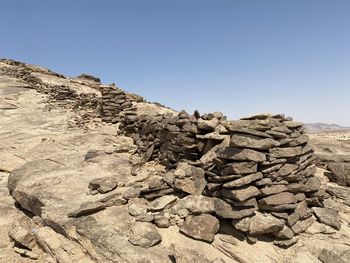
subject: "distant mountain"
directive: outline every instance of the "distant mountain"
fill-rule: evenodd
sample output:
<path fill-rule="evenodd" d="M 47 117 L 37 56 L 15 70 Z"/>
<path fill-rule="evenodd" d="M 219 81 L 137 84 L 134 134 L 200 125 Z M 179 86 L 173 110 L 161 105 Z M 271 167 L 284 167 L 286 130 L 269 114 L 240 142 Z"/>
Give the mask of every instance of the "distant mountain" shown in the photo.
<path fill-rule="evenodd" d="M 339 131 L 350 130 L 350 127 L 344 127 L 337 124 L 318 123 L 305 123 L 304 126 L 307 130 L 309 132 L 315 133 L 318 132 L 337 131 Z"/>

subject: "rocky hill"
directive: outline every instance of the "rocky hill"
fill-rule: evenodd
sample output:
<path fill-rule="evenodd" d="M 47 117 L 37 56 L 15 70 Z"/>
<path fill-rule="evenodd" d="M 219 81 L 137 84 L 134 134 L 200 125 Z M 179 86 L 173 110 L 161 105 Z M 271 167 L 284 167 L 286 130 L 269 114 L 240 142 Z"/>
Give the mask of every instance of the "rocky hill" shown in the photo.
<path fill-rule="evenodd" d="M 336 124 L 318 123 L 305 123 L 304 126 L 308 132 L 313 133 L 325 132 L 336 131 L 350 131 L 350 127 L 344 127 L 340 125 Z"/>
<path fill-rule="evenodd" d="M 280 114 L 263 114 L 230 121 L 220 112 L 201 115 L 198 111 L 192 114 L 174 111 L 159 104 L 149 103 L 143 98 L 112 85 L 101 84 L 98 78 L 83 74 L 76 78 L 70 78 L 40 67 L 4 59 L 0 63 L 0 120 L 2 125 L 0 155 L 0 192 L 3 201 L 0 205 L 0 227 L 0 262 L 216 262 L 350 262 L 350 189 L 333 184 L 314 163 L 316 158 L 302 124 Z"/>

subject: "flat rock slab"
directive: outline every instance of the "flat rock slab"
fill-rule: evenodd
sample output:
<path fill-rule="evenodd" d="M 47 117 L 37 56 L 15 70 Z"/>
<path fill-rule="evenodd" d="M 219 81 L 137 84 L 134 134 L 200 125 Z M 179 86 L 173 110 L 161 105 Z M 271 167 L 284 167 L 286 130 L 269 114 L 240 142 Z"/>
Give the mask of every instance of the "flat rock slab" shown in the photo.
<path fill-rule="evenodd" d="M 257 163 L 255 162 L 233 162 L 235 163 L 231 163 L 225 166 L 222 172 L 222 175 L 241 174 L 249 174 L 256 173 L 257 171 Z"/>
<path fill-rule="evenodd" d="M 229 198 L 232 198 L 238 201 L 244 201 L 253 197 L 260 195 L 260 193 L 259 189 L 254 186 L 246 186 L 239 189 L 231 190 L 227 189 L 223 189 L 222 191 L 222 195 Z"/>
<path fill-rule="evenodd" d="M 294 194 L 288 192 L 284 192 L 282 193 L 281 193 L 269 196 L 259 200 L 259 204 L 266 205 L 276 205 L 293 204 L 297 202 L 296 198 L 295 198 Z"/>
<path fill-rule="evenodd" d="M 131 244 L 145 248 L 149 248 L 161 242 L 162 238 L 162 237 L 159 233 L 154 225 L 150 223 L 141 222 L 137 222 L 132 226 L 129 241 Z"/>
<path fill-rule="evenodd" d="M 254 216 L 247 218 L 237 222 L 232 222 L 235 227 L 235 228 L 241 231 L 246 232 L 252 235 L 259 235 L 272 233 L 277 232 L 283 229 L 284 225 L 285 226 L 283 221 L 271 215 L 265 214 L 259 213 L 261 212 L 256 212 Z"/>
<path fill-rule="evenodd" d="M 255 181 L 259 180 L 263 178 L 263 174 L 259 172 L 252 174 L 243 176 L 243 177 L 238 179 L 224 184 L 223 187 L 226 188 L 232 188 L 244 186 L 249 184 Z"/>
<path fill-rule="evenodd" d="M 208 214 L 202 214 L 198 216 L 191 216 L 187 217 L 185 221 L 180 228 L 180 231 L 186 235 L 195 239 L 211 242 L 214 240 L 215 235 L 218 231 L 220 227 L 219 220 L 215 217 Z"/>
<path fill-rule="evenodd" d="M 299 156 L 303 154 L 303 150 L 302 147 L 298 146 L 299 147 L 294 147 L 278 148 L 274 148 L 269 150 L 270 156 L 277 158 L 289 158 Z"/>
<path fill-rule="evenodd" d="M 229 148 L 220 149 L 217 154 L 217 157 L 230 160 L 243 161 L 265 162 L 266 158 L 265 154 L 254 150 L 248 149 L 237 148 L 227 147 Z"/>
<path fill-rule="evenodd" d="M 250 148 L 260 150 L 266 150 L 279 146 L 280 144 L 279 142 L 273 139 L 267 138 L 260 138 L 262 137 L 246 134 L 235 134 L 231 136 L 230 146 L 234 147 L 245 148 Z"/>
<path fill-rule="evenodd" d="M 339 230 L 341 229 L 341 225 L 340 218 L 337 212 L 333 209 L 328 208 L 324 208 L 314 207 L 312 209 L 315 215 L 319 222 L 323 223 L 336 229 Z"/>

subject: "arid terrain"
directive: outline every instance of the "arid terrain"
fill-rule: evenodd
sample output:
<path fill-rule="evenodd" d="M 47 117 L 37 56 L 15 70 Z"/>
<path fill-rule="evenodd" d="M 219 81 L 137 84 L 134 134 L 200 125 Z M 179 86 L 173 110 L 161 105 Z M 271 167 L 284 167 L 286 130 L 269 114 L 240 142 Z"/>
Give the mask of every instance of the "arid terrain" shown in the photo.
<path fill-rule="evenodd" d="M 158 150 L 156 137 L 150 130 L 144 137 L 137 135 L 137 131 L 151 129 L 152 125 L 140 125 L 142 118 L 152 121 L 180 114 L 158 104 L 148 103 L 137 95 L 126 93 L 118 106 L 102 102 L 112 96 L 102 94 L 104 90 L 113 90 L 115 94 L 122 94 L 112 85 L 102 85 L 98 79 L 85 75 L 75 78 L 66 77 L 43 68 L 0 59 L 0 262 L 110 262 L 185 263 L 189 262 L 208 263 L 346 263 L 350 261 L 350 132 L 337 132 L 310 134 L 310 142 L 300 124 L 280 115 L 262 115 L 238 121 L 237 125 L 255 125 L 254 128 L 233 126 L 220 114 L 205 115 L 181 113 L 187 121 L 180 124 L 195 135 L 193 140 L 181 138 L 180 150 L 172 145 L 166 148 L 173 138 L 166 140 Z M 224 153 L 220 148 L 223 144 L 226 149 L 245 149 L 237 153 Z M 167 129 L 175 134 L 183 132 L 176 125 L 170 124 Z M 193 141 L 202 146 L 200 155 L 194 151 Z M 295 149 L 301 153 L 292 153 L 275 149 Z M 126 106 L 118 114 L 113 111 L 121 105 Z M 195 126 L 187 125 L 193 118 Z M 272 125 L 270 131 L 263 125 Z M 223 167 L 224 173 L 216 172 Z M 222 193 L 230 192 L 229 198 Z M 236 167 L 237 163 L 245 167 Z"/>

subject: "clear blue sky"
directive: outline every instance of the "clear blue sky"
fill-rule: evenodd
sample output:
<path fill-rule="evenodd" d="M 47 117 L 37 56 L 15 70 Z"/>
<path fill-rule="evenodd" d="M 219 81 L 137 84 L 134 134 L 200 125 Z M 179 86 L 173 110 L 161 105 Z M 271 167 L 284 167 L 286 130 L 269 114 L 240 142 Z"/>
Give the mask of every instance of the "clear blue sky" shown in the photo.
<path fill-rule="evenodd" d="M 259 112 L 285 113 L 305 122 L 329 122 L 350 126 L 350 1 L 344 0 L 240 0 L 98 0 L 63 0 L 57 1 L 41 0 L 0 0 L 0 57 L 7 57 L 47 67 L 73 77 L 83 72 L 99 76 L 106 83 L 114 82 L 123 89 L 145 96 L 150 101 L 157 101 L 176 109 L 185 109 L 190 112 L 197 108 L 202 112 L 222 111 L 233 119 Z"/>

